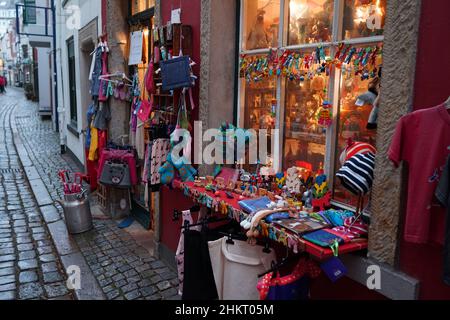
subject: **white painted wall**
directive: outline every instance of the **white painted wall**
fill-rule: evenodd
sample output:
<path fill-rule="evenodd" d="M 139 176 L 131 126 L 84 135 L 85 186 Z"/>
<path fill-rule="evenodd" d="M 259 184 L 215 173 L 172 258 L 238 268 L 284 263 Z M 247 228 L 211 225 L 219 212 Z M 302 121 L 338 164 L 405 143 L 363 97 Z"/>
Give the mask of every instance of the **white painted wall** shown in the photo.
<path fill-rule="evenodd" d="M 51 68 L 49 59 L 50 59 L 48 52 L 49 52 L 49 48 L 37 48 L 38 56 L 38 62 L 39 70 L 38 74 L 39 88 L 39 110 L 42 112 L 51 112 L 52 105 L 51 98 L 52 98 L 51 93 L 51 86 L 52 82 L 51 75 Z"/>
<path fill-rule="evenodd" d="M 79 88 L 82 88 L 81 81 L 85 81 L 88 79 L 81 79 L 80 72 L 80 44 L 78 34 L 79 30 L 83 28 L 93 20 L 98 18 L 98 32 L 101 33 L 101 1 L 77 0 L 69 0 L 63 9 L 62 6 L 62 1 L 57 1 L 57 43 L 58 57 L 57 61 L 58 67 L 58 76 L 60 80 L 59 93 L 60 119 L 61 137 L 62 143 L 66 145 L 75 155 L 81 163 L 85 163 L 84 158 L 84 137 L 81 133 L 87 126 L 86 113 L 88 106 L 85 102 L 85 96 L 90 94 Z M 77 72 L 76 76 L 77 96 L 77 113 L 78 121 L 76 129 L 81 135 L 78 137 L 67 130 L 67 126 L 70 122 L 70 102 L 69 83 L 67 41 L 73 36 L 74 40 L 76 68 Z M 73 5 L 80 7 L 80 28 L 68 28 L 66 21 L 71 17 L 64 10 Z"/>

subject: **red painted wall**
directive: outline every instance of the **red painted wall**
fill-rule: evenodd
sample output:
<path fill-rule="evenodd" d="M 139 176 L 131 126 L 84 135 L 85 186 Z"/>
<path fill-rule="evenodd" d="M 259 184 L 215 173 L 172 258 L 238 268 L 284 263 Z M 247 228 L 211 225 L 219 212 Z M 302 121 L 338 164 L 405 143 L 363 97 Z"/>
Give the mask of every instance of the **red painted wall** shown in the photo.
<path fill-rule="evenodd" d="M 417 110 L 437 106 L 446 100 L 450 95 L 450 83 L 449 79 L 450 69 L 450 59 L 447 58 L 450 51 L 450 20 L 448 16 L 450 9 L 450 0 L 434 0 L 432 1 L 422 1 L 422 14 L 420 28 L 419 45 L 416 72 L 414 107 Z M 421 281 L 420 299 L 450 299 L 450 287 L 443 284 L 442 279 L 443 262 L 442 253 L 443 247 L 437 243 L 442 243 L 443 239 L 445 220 L 445 214 L 443 210 L 435 209 L 432 213 L 434 219 L 432 223 L 436 243 L 419 246 L 414 244 L 409 244 L 403 241 L 400 250 L 400 268 L 405 272 Z"/>
<path fill-rule="evenodd" d="M 161 242 L 175 253 L 177 247 L 180 231 L 181 221 L 175 222 L 172 221 L 173 209 L 186 210 L 193 206 L 192 202 L 184 196 L 182 192 L 171 190 L 164 188 L 161 194 L 161 216 L 162 214 Z M 200 15 L 201 9 L 200 4 L 200 0 L 179 0 L 175 1 L 161 1 L 161 8 L 162 24 L 166 24 L 171 18 L 171 10 L 179 8 L 181 3 L 182 15 L 182 23 L 192 27 L 193 37 L 193 51 L 192 58 L 197 64 L 193 69 L 195 75 L 199 77 L 200 73 L 200 34 L 201 22 Z M 191 122 L 198 120 L 199 88 L 199 80 L 193 91 L 194 98 L 197 108 L 191 114 Z"/>

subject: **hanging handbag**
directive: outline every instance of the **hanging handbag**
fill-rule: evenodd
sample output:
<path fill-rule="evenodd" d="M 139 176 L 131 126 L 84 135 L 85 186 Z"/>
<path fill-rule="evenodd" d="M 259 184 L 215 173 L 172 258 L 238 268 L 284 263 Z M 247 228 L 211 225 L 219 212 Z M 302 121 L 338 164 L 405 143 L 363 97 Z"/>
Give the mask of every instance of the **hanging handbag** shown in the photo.
<path fill-rule="evenodd" d="M 189 56 L 182 56 L 180 57 L 160 62 L 161 67 L 162 83 L 162 91 L 168 91 L 180 88 L 191 87 L 192 85 L 191 75 L 190 60 Z"/>
<path fill-rule="evenodd" d="M 104 166 L 101 174 L 100 181 L 101 184 L 121 189 L 128 189 L 132 187 L 130 172 L 128 164 L 117 162 L 107 161 Z"/>

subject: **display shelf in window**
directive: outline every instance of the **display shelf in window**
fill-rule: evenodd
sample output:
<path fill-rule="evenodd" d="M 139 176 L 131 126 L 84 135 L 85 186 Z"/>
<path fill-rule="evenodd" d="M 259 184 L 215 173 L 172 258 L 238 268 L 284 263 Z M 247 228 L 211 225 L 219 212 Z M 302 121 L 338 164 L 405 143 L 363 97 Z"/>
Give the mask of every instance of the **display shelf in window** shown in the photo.
<path fill-rule="evenodd" d="M 334 0 L 289 0 L 289 15 L 288 38 L 288 46 L 314 43 L 329 42 L 332 38 L 332 31 L 334 8 Z"/>

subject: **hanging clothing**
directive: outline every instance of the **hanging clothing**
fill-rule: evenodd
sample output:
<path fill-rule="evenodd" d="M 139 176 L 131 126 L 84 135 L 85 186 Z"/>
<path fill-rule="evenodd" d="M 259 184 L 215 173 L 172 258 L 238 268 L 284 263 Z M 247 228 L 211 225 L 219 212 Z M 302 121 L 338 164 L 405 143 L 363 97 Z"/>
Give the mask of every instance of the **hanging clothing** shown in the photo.
<path fill-rule="evenodd" d="M 179 295 L 181 296 L 183 295 L 183 291 L 184 269 L 184 234 L 185 233 L 181 232 L 175 258 L 176 260 L 178 273 L 179 283 Z M 187 210 L 182 212 L 182 225 L 186 225 L 185 224 L 187 221 L 190 225 L 193 224 L 193 219 L 190 210 Z M 199 230 L 198 226 L 197 228 L 193 227 L 193 230 L 198 231 L 200 231 Z"/>
<path fill-rule="evenodd" d="M 170 140 L 168 139 L 158 139 L 153 142 L 152 148 L 150 168 L 150 184 L 153 186 L 159 186 L 161 182 L 161 176 L 159 170 L 166 161 L 171 149 Z"/>
<path fill-rule="evenodd" d="M 99 130 L 107 130 L 108 128 L 108 124 L 112 117 L 111 114 L 110 108 L 108 103 L 99 102 L 99 105 L 96 111 L 96 113 L 94 119 L 94 127 L 98 129 Z"/>
<path fill-rule="evenodd" d="M 92 104 L 88 107 L 87 114 L 86 112 L 88 126 L 86 131 L 86 135 L 85 148 L 90 148 L 91 140 L 91 125 L 96 112 L 95 105 L 94 103 L 90 103 Z"/>
<path fill-rule="evenodd" d="M 182 300 L 189 300 L 201 301 L 212 300 L 217 300 L 218 296 L 214 278 L 208 246 L 206 233 L 193 230 L 187 230 L 184 234 L 184 274 Z"/>
<path fill-rule="evenodd" d="M 98 99 L 99 102 L 106 102 L 108 99 L 108 86 L 109 82 L 104 80 L 100 80 L 99 90 Z M 101 58 L 102 68 L 101 75 L 107 75 L 108 73 L 108 54 L 105 50 L 105 52 L 102 52 Z"/>
<path fill-rule="evenodd" d="M 430 231 L 431 221 L 431 209 L 433 205 L 434 194 L 448 155 L 450 154 L 450 116 L 444 104 L 436 107 L 414 112 L 403 117 L 398 124 L 388 154 L 391 161 L 397 166 L 403 161 L 409 163 L 409 175 L 408 196 L 406 212 L 405 232 L 404 236 L 406 241 L 413 243 L 428 243 L 432 235 Z"/>
<path fill-rule="evenodd" d="M 259 294 L 257 289 L 258 279 L 258 275 L 270 269 L 272 261 L 276 261 L 276 257 L 274 251 L 269 254 L 263 253 L 263 247 L 250 245 L 246 242 L 236 240 L 234 245 L 227 244 L 227 238 L 223 238 L 209 243 L 209 252 L 211 259 L 215 282 L 220 300 L 259 300 Z"/>
<path fill-rule="evenodd" d="M 321 269 L 311 260 L 300 259 L 297 265 L 289 275 L 281 277 L 279 273 L 274 277 L 274 273 L 270 273 L 264 276 L 258 284 L 258 290 L 260 293 L 260 300 L 277 301 L 290 301 L 309 300 L 309 290 L 310 280 L 318 277 L 321 273 Z"/>
<path fill-rule="evenodd" d="M 444 282 L 448 285 L 450 285 L 450 157 L 449 157 L 438 187 L 436 193 L 437 198 L 443 206 L 447 208 L 446 220 L 446 227 L 444 249 Z"/>
<path fill-rule="evenodd" d="M 102 51 L 101 47 L 97 47 L 96 51 L 94 55 L 94 67 L 91 76 L 92 79 L 90 91 L 91 95 L 95 98 L 99 96 L 100 88 L 100 81 L 99 77 L 101 76 L 102 72 Z"/>
<path fill-rule="evenodd" d="M 91 141 L 89 151 L 89 158 L 87 158 L 91 161 L 95 161 L 98 160 L 98 148 L 99 138 L 98 131 L 92 124 L 91 129 Z"/>
<path fill-rule="evenodd" d="M 136 135 L 135 145 L 137 152 L 139 160 L 144 160 L 145 156 L 145 123 L 141 121 L 142 120 L 138 118 L 137 120 Z"/>

